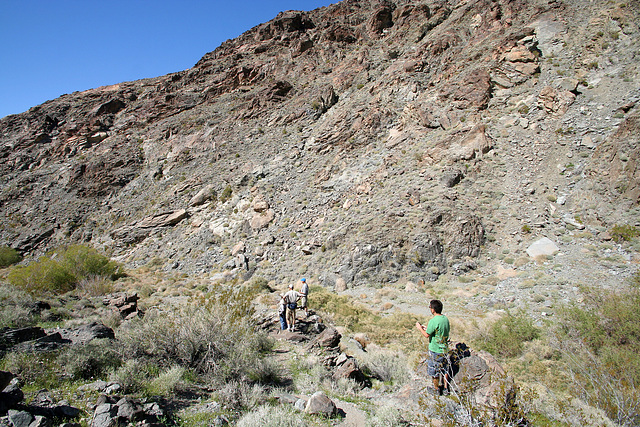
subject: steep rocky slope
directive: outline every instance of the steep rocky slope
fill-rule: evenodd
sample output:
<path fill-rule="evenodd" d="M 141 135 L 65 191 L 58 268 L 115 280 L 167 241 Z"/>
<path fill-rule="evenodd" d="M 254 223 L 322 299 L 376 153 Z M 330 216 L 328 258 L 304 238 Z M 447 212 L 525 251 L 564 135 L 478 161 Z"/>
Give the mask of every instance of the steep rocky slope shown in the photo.
<path fill-rule="evenodd" d="M 409 1 L 348 0 L 310 12 L 288 11 L 207 53 L 192 69 L 170 75 L 69 94 L 0 121 L 1 140 L 0 243 L 34 256 L 68 242 L 85 242 L 108 252 L 131 268 L 154 262 L 168 271 L 211 276 L 213 280 L 256 274 L 281 283 L 303 273 L 317 283 L 337 290 L 435 280 L 444 274 L 461 275 L 476 272 L 496 290 L 481 294 L 473 287 L 452 290 L 471 309 L 504 304 L 529 304 L 520 294 L 532 277 L 517 272 L 542 268 L 527 262 L 525 248 L 542 236 L 550 237 L 562 251 L 544 273 L 546 290 L 568 298 L 577 291 L 562 285 L 583 282 L 612 286 L 636 267 L 638 253 L 608 243 L 607 231 L 615 224 L 637 224 L 640 192 L 638 162 L 639 115 L 638 52 L 640 9 L 639 2 L 543 1 Z M 611 263 L 596 260 L 602 251 L 619 257 Z"/>

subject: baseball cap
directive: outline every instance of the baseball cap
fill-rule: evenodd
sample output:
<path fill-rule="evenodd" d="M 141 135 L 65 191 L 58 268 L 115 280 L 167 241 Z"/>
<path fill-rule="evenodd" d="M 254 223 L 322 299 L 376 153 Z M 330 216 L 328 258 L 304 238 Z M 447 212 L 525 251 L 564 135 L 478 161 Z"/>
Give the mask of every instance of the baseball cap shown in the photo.
<path fill-rule="evenodd" d="M 293 289 L 294 285 L 292 284 L 290 284 L 288 285 L 289 289 Z"/>
<path fill-rule="evenodd" d="M 306 279 L 304 278 L 301 279 L 302 282 L 306 282 Z"/>

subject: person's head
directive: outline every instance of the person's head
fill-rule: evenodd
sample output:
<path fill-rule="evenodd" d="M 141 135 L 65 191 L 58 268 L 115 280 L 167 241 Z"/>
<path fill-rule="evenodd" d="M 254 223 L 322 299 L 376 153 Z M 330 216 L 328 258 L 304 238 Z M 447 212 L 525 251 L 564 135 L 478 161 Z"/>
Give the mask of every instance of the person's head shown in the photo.
<path fill-rule="evenodd" d="M 303 283 L 307 282 L 306 281 L 306 278 L 302 278 L 301 281 Z"/>
<path fill-rule="evenodd" d="M 435 313 L 440 314 L 442 313 L 443 305 L 441 301 L 435 299 L 430 301 L 430 305 L 429 307 L 434 310 Z"/>
<path fill-rule="evenodd" d="M 289 284 L 288 287 L 289 289 L 293 289 L 294 287 L 294 285 L 293 284 Z"/>

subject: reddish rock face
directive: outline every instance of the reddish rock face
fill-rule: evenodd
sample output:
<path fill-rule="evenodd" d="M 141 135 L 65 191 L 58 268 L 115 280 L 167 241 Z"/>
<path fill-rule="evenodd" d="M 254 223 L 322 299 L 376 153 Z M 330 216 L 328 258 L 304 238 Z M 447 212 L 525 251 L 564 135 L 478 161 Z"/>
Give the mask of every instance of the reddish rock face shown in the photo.
<path fill-rule="evenodd" d="M 225 269 L 228 249 L 240 240 L 246 243 L 247 264 L 275 275 L 304 266 L 326 272 L 326 284 L 343 290 L 363 283 L 432 280 L 455 265 L 471 266 L 483 249 L 485 228 L 497 239 L 517 240 L 524 220 L 553 231 L 557 225 L 546 197 L 533 197 L 537 190 L 579 195 L 580 200 L 607 200 L 605 217 L 586 202 L 576 203 L 594 223 L 624 217 L 625 205 L 638 200 L 636 152 L 633 147 L 637 110 L 632 77 L 635 62 L 626 41 L 633 39 L 638 22 L 636 9 L 576 0 L 575 4 L 541 1 L 493 1 L 416 3 L 411 1 L 347 0 L 309 12 L 287 11 L 206 53 L 192 68 L 168 75 L 72 93 L 0 120 L 0 243 L 36 256 L 62 244 L 80 242 L 103 248 L 137 266 L 151 259 L 181 259 L 170 264 L 186 272 Z M 406 255 L 414 248 L 423 248 L 422 236 L 430 236 L 428 248 L 447 247 L 444 251 L 424 250 L 417 265 Z M 601 16 L 615 16 L 618 38 L 599 40 L 610 32 Z M 559 158 L 574 169 L 557 176 Z M 566 180 L 570 171 L 585 181 Z M 273 240 L 262 246 L 266 232 Z M 260 258 L 251 258 L 262 245 Z"/>

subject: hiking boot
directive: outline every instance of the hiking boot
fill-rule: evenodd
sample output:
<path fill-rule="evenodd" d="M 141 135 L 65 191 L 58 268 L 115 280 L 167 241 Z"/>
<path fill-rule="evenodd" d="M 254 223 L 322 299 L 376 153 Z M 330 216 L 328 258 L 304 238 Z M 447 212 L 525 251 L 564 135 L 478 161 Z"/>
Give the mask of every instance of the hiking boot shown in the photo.
<path fill-rule="evenodd" d="M 450 394 L 450 390 L 446 388 L 442 389 L 441 390 L 441 395 L 445 396 L 449 396 Z"/>

